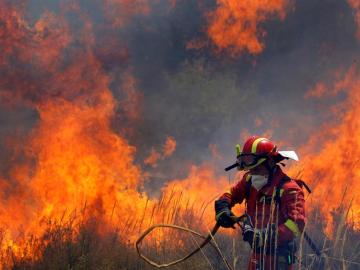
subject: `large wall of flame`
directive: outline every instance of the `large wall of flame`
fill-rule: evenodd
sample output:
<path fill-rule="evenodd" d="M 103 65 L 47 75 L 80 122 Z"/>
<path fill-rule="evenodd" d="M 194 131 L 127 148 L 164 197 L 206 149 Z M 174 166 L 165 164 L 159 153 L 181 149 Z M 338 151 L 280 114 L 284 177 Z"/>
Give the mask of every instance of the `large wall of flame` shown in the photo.
<path fill-rule="evenodd" d="M 26 107 L 37 114 L 32 127 L 23 132 L 22 140 L 15 141 L 17 150 L 10 153 L 16 158 L 22 158 L 18 163 L 14 159 L 1 181 L 1 226 L 5 231 L 5 245 L 10 244 L 19 234 L 41 236 L 42 231 L 41 220 L 49 218 L 56 220 L 69 218 L 76 211 L 85 217 L 100 218 L 104 223 L 102 227 L 106 229 L 106 222 L 110 220 L 110 213 L 115 211 L 116 204 L 121 201 L 121 207 L 116 208 L 115 215 L 111 217 L 112 222 L 118 223 L 130 213 L 141 213 L 147 202 L 147 196 L 139 191 L 143 179 L 140 168 L 134 162 L 136 149 L 122 136 L 114 132 L 111 121 L 116 112 L 117 101 L 110 89 L 111 75 L 104 70 L 101 62 L 95 54 L 92 23 L 77 5 L 61 7 L 60 14 L 46 12 L 32 24 L 25 20 L 25 7 L 3 3 L 2 15 L 3 31 L 1 42 L 3 51 L 1 65 L 2 76 L 1 83 L 1 95 L 4 107 L 12 113 L 16 113 L 16 106 Z M 122 101 L 126 104 L 133 91 L 131 76 L 125 69 L 121 80 L 125 95 Z M 79 15 L 81 26 L 75 31 L 71 29 L 70 23 L 61 12 L 73 12 Z M 134 118 L 134 113 L 128 109 L 129 118 Z M 81 45 L 77 49 L 76 42 Z"/>
<path fill-rule="evenodd" d="M 303 158 L 299 165 L 292 168 L 290 172 L 294 174 L 298 171 L 304 179 L 308 179 L 313 187 L 314 191 L 308 203 L 308 207 L 311 211 L 314 207 L 320 207 L 323 219 L 327 221 L 326 228 L 328 233 L 332 232 L 333 213 L 337 210 L 344 208 L 350 210 L 346 220 L 355 228 L 359 230 L 360 222 L 359 218 L 360 204 L 359 196 L 360 188 L 358 181 L 359 176 L 359 159 L 357 155 L 360 145 L 360 140 L 358 134 L 358 129 L 360 128 L 359 115 L 360 82 L 358 78 L 359 70 L 359 66 L 355 64 L 342 73 L 337 81 L 324 90 L 323 94 L 318 96 L 318 98 L 327 98 L 346 93 L 345 101 L 337 103 L 330 108 L 331 111 L 330 116 L 337 119 L 335 124 L 322 124 L 317 132 L 311 136 L 311 140 L 299 150 L 302 152 Z"/>
<path fill-rule="evenodd" d="M 234 161 L 234 145 L 250 134 L 266 134 L 285 148 L 300 149 L 302 175 L 314 188 L 311 203 L 321 208 L 325 219 L 331 221 L 330 209 L 335 209 L 341 202 L 344 188 L 348 186 L 348 203 L 351 199 L 355 217 L 360 205 L 356 195 L 360 187 L 355 179 L 359 175 L 356 155 L 358 148 L 357 127 L 358 103 L 357 57 L 358 53 L 358 1 L 297 1 L 289 5 L 288 1 L 251 1 L 251 5 L 243 6 L 236 1 L 127 1 L 123 0 L 93 1 L 28 1 L 5 1 L 0 4 L 0 132 L 1 226 L 8 229 L 8 238 L 13 241 L 23 229 L 29 233 L 41 234 L 40 220 L 44 217 L 60 218 L 71 215 L 75 209 L 87 209 L 87 215 L 104 219 L 104 224 L 128 227 L 132 218 L 141 227 L 156 221 L 157 217 L 144 215 L 163 201 L 157 197 L 162 190 L 169 194 L 180 188 L 192 201 L 196 199 L 209 204 L 206 220 L 210 223 L 213 219 L 210 201 L 230 184 L 222 169 Z M 295 174 L 300 168 L 294 167 L 289 171 Z M 329 193 L 331 197 L 324 205 L 325 197 Z M 168 215 L 160 212 L 158 220 Z M 133 238 L 136 233 L 125 231 Z"/>

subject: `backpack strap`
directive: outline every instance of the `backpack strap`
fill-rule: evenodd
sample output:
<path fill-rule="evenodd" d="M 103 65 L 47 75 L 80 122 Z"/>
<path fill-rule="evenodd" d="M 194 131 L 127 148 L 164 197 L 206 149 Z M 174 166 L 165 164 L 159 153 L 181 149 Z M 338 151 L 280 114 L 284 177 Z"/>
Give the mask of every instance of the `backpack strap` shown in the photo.
<path fill-rule="evenodd" d="M 275 189 L 275 194 L 274 199 L 276 204 L 280 204 L 282 192 L 281 192 L 283 185 L 287 182 L 291 180 L 291 178 L 286 175 L 279 181 L 279 182 Z M 251 180 L 251 175 L 248 174 L 246 177 L 245 192 L 245 200 L 246 205 L 250 195 L 252 183 Z M 301 188 L 305 187 L 306 190 L 310 193 L 311 193 L 311 189 L 309 187 L 303 180 L 299 179 L 294 179 L 294 180 L 300 187 Z"/>
<path fill-rule="evenodd" d="M 251 176 L 249 173 L 246 177 L 245 192 L 245 198 L 246 202 L 247 202 L 250 196 L 251 188 L 252 184 L 251 180 Z"/>
<path fill-rule="evenodd" d="M 291 180 L 291 178 L 285 175 L 279 182 L 279 183 L 276 187 L 274 199 L 276 204 L 280 204 L 281 200 L 281 190 L 284 184 L 289 181 Z"/>
<path fill-rule="evenodd" d="M 284 176 L 279 182 L 279 183 L 276 187 L 275 195 L 274 199 L 277 204 L 280 204 L 281 200 L 281 190 L 283 186 L 286 182 L 291 180 L 291 178 L 287 176 Z M 309 192 L 307 193 L 311 193 L 311 189 L 309 187 L 303 180 L 299 179 L 294 179 L 294 180 L 300 188 L 306 187 L 304 188 Z"/>
<path fill-rule="evenodd" d="M 308 185 L 302 180 L 300 179 L 295 179 L 295 181 L 301 188 L 305 187 L 305 188 L 309 194 L 310 193 L 312 192 Z"/>
<path fill-rule="evenodd" d="M 279 182 L 279 183 L 276 187 L 275 195 L 274 200 L 277 202 L 275 203 L 280 203 L 281 197 L 281 191 L 282 187 L 286 182 L 291 180 L 291 178 L 287 176 L 284 176 Z M 247 175 L 246 179 L 245 192 L 245 197 L 246 201 L 249 199 L 251 190 L 252 183 L 251 180 L 251 175 Z"/>

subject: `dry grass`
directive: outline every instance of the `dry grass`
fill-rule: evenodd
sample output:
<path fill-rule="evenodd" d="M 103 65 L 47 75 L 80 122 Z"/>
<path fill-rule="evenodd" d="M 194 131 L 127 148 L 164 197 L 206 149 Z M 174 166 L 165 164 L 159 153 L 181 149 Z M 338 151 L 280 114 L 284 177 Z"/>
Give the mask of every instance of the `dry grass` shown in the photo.
<path fill-rule="evenodd" d="M 126 240 L 127 235 L 140 232 L 153 223 L 174 223 L 201 231 L 205 234 L 208 229 L 200 220 L 207 207 L 212 212 L 212 206 L 207 203 L 195 208 L 195 203 L 186 200 L 181 193 L 173 192 L 164 197 L 152 208 L 145 209 L 138 219 L 127 219 L 120 225 L 104 231 L 101 219 L 90 218 L 86 219 L 80 214 L 66 220 L 45 220 L 46 231 L 44 235 L 38 238 L 30 237 L 25 239 L 26 246 L 22 256 L 15 256 L 11 249 L 2 250 L 0 256 L 1 262 L 4 269 L 126 269 L 143 270 L 154 269 L 139 259 L 135 251 L 133 243 Z M 307 231 L 326 254 L 321 259 L 317 258 L 302 238 L 299 243 L 300 249 L 298 253 L 299 261 L 293 269 L 324 269 L 329 270 L 336 269 L 351 270 L 360 269 L 360 232 L 353 230 L 351 224 L 346 223 L 352 204 L 346 206 L 343 202 L 333 213 L 335 223 L 333 236 L 326 237 L 324 231 L 325 225 L 317 211 L 313 211 L 306 226 Z M 143 252 L 160 262 L 169 261 L 180 257 L 193 248 L 197 246 L 200 240 L 188 234 L 169 229 L 155 230 L 142 246 Z M 238 229 L 230 235 L 220 232 L 215 236 L 216 245 L 224 256 L 235 269 L 246 269 L 249 252 L 249 248 L 241 239 L 241 233 Z M 209 245 L 202 251 L 188 261 L 169 269 L 227 269 L 222 260 Z M 111 215 L 115 214 L 112 208 Z"/>

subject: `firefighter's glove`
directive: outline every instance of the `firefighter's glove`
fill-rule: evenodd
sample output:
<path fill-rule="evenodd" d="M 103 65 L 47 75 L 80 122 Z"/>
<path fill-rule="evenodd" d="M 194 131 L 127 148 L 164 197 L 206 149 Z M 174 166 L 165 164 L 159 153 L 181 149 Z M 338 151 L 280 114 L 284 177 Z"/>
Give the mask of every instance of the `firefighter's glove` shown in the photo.
<path fill-rule="evenodd" d="M 270 249 L 274 250 L 275 238 L 275 228 L 271 226 L 271 229 L 254 230 L 253 228 L 249 228 L 248 230 L 244 229 L 243 230 L 243 240 L 249 243 L 252 248 L 255 249 L 261 249 L 265 248 L 266 250 Z"/>
<path fill-rule="evenodd" d="M 217 223 L 222 227 L 227 228 L 235 228 L 234 225 L 236 222 L 234 218 L 236 216 L 231 212 L 230 207 L 230 203 L 229 205 L 228 201 L 220 199 L 220 200 L 215 201 L 215 205 L 216 219 Z"/>
<path fill-rule="evenodd" d="M 247 242 L 252 246 L 254 238 L 254 233 L 255 235 L 254 228 L 249 224 L 244 222 L 244 224 L 242 226 L 242 233 L 243 239 L 246 243 Z"/>

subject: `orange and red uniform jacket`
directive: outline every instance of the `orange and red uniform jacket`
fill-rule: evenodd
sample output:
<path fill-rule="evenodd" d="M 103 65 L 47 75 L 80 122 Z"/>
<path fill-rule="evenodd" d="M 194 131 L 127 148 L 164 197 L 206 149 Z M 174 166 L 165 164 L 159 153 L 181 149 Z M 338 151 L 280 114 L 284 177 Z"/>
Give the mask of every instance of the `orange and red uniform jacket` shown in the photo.
<path fill-rule="evenodd" d="M 276 188 L 279 184 L 280 180 L 287 177 L 278 165 L 273 174 L 272 180 L 270 184 L 268 184 L 258 191 L 253 187 L 251 186 L 247 201 L 247 212 L 250 216 L 253 224 L 257 229 L 262 229 L 266 228 L 267 224 L 276 224 L 277 220 L 278 230 L 278 244 L 279 246 L 286 242 L 291 240 L 300 235 L 303 230 L 305 222 L 305 207 L 304 194 L 301 187 L 297 183 L 295 180 L 291 179 L 283 184 L 280 191 L 280 202 L 277 209 L 276 203 L 269 203 L 269 198 L 273 197 L 276 192 Z M 247 181 L 251 179 L 250 174 L 246 173 L 240 181 L 228 191 L 219 198 L 227 200 L 231 207 L 237 203 L 242 203 L 246 198 Z"/>

